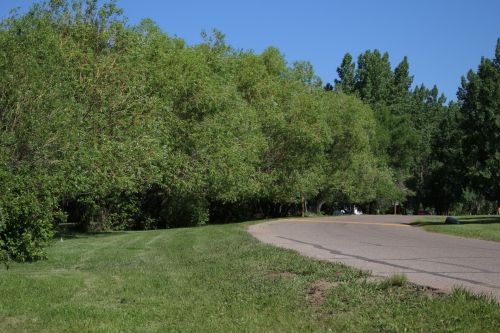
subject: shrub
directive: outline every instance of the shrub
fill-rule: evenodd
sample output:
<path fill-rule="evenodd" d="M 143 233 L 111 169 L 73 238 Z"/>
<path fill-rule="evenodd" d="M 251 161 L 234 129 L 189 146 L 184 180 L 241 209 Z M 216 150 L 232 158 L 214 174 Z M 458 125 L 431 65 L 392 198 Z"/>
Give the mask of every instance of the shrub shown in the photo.
<path fill-rule="evenodd" d="M 4 226 L 4 215 L 3 211 L 0 206 L 0 264 L 4 264 L 8 270 L 9 266 L 8 265 L 9 260 L 8 251 L 7 253 L 5 242 L 4 242 L 2 237 L 1 237 Z"/>
<path fill-rule="evenodd" d="M 5 186 L 6 190 L 0 200 L 0 208 L 1 212 L 0 221 L 0 239 L 1 257 L 0 261 L 5 261 L 9 258 L 18 261 L 31 261 L 45 258 L 44 246 L 53 236 L 53 221 L 64 217 L 59 214 L 51 197 L 48 193 L 38 193 L 36 188 L 31 181 L 22 180 L 21 177 L 16 177 L 16 183 Z"/>
<path fill-rule="evenodd" d="M 483 214 L 490 214 L 494 212 L 495 206 L 495 202 L 489 201 L 482 195 L 468 188 L 467 188 L 462 191 L 461 199 L 452 207 L 451 212 L 452 215 L 459 215 L 476 214 L 474 215 Z"/>

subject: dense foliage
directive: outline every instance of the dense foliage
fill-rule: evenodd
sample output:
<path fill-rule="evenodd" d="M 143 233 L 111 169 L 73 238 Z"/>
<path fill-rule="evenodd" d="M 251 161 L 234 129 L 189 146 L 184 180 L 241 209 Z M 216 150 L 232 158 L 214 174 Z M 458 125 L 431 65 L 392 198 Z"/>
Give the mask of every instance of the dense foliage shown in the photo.
<path fill-rule="evenodd" d="M 16 260 L 31 260 L 43 257 L 41 246 L 52 237 L 54 227 L 67 221 L 76 223 L 84 230 L 108 230 L 161 228 L 227 221 L 253 216 L 285 215 L 296 210 L 301 197 L 312 201 L 321 194 L 321 201 L 330 202 L 338 198 L 361 203 L 384 197 L 386 189 L 392 186 L 391 170 L 375 158 L 371 145 L 376 126 L 372 110 L 354 98 L 324 93 L 308 62 L 298 62 L 289 67 L 277 49 L 269 48 L 260 55 L 231 49 L 217 31 L 203 43 L 188 48 L 182 40 L 164 35 L 153 22 L 146 20 L 137 26 L 127 27 L 114 4 L 98 6 L 96 1 L 77 2 L 51 1 L 34 7 L 25 15 L 13 17 L 3 22 L 1 37 L 1 154 L 0 174 L 3 186 L 0 202 L 2 213 L 2 248 Z M 363 187 L 358 186 L 360 176 L 364 178 Z"/>
<path fill-rule="evenodd" d="M 487 122 L 496 119 L 489 129 L 488 148 L 473 148 L 469 161 L 462 161 L 471 177 L 466 186 L 448 187 L 449 192 L 458 194 L 442 205 L 447 208 L 469 193 L 491 201 L 498 197 L 498 188 L 487 188 L 488 181 L 498 180 L 498 77 L 498 61 L 483 60 L 479 74 L 470 74 L 461 91 L 460 105 L 444 106 L 444 97 L 422 86 L 410 91 L 412 82 L 406 57 L 392 72 L 387 55 L 369 51 L 359 56 L 357 68 L 348 54 L 339 68 L 339 80 L 325 89 L 308 62 L 288 64 L 277 49 L 270 47 L 260 54 L 233 49 L 224 42 L 224 36 L 216 30 L 199 45 L 189 46 L 181 39 L 168 36 L 149 19 L 130 27 L 112 2 L 100 6 L 96 0 L 76 1 L 53 0 L 35 4 L 27 14 L 15 14 L 2 22 L 0 30 L 0 193 L 0 257 L 23 261 L 44 258 L 43 245 L 51 239 L 57 227 L 67 222 L 76 223 L 80 229 L 87 231 L 165 228 L 223 222 L 266 216 L 282 216 L 299 212 L 302 202 L 312 210 L 332 209 L 351 203 L 359 204 L 368 211 L 386 210 L 393 202 L 433 205 L 431 198 L 435 190 L 428 181 L 440 173 L 456 182 L 456 171 L 444 160 L 462 155 L 462 143 L 477 142 L 478 127 L 464 126 L 471 118 Z M 482 157 L 480 165 L 473 164 L 474 153 Z M 458 138 L 454 131 L 467 133 Z"/>
<path fill-rule="evenodd" d="M 367 51 L 359 56 L 356 65 L 350 54 L 346 54 L 338 70 L 339 79 L 335 80 L 335 87 L 327 83 L 325 90 L 332 90 L 356 96 L 373 108 L 378 127 L 376 145 L 377 155 L 382 157 L 394 171 L 400 189 L 405 191 L 407 195 L 405 206 L 407 212 L 426 209 L 439 213 L 470 214 L 491 214 L 500 202 L 500 155 L 499 151 L 500 133 L 500 42 L 498 39 L 495 59 L 482 59 L 477 72 L 470 71 L 457 94 L 459 100 L 445 105 L 446 99 L 435 86 L 431 90 L 421 85 L 411 89 L 413 78 L 409 73 L 409 64 L 406 56 L 392 72 L 388 54 L 381 54 L 378 50 Z"/>

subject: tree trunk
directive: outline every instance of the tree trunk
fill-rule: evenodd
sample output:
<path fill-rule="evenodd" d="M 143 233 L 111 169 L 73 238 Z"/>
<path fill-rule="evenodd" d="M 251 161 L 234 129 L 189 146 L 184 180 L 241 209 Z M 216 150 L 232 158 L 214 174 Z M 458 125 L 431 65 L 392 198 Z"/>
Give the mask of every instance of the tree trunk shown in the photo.
<path fill-rule="evenodd" d="M 326 201 L 323 200 L 319 201 L 316 205 L 316 213 L 319 214 L 321 213 L 321 210 L 322 206 L 326 203 L 324 202 Z"/>
<path fill-rule="evenodd" d="M 305 194 L 301 193 L 301 216 L 304 217 L 305 215 L 305 200 L 304 195 Z"/>

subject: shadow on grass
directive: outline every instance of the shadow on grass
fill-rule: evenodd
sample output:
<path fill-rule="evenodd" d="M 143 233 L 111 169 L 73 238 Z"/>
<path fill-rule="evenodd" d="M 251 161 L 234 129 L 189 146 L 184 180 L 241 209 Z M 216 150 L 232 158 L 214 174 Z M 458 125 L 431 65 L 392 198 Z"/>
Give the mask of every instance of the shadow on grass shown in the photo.
<path fill-rule="evenodd" d="M 125 231 L 115 231 L 113 232 L 56 232 L 54 236 L 54 239 L 60 239 L 58 238 L 69 239 L 83 239 L 92 237 L 93 238 L 97 238 L 95 237 L 102 238 L 114 236 L 121 235 L 128 233 Z"/>
<path fill-rule="evenodd" d="M 457 218 L 461 225 L 466 224 L 500 224 L 500 216 L 459 216 Z M 410 224 L 416 226 L 439 225 L 453 225 L 451 224 L 445 224 L 445 217 L 437 219 L 433 219 L 426 221 L 417 221 Z"/>

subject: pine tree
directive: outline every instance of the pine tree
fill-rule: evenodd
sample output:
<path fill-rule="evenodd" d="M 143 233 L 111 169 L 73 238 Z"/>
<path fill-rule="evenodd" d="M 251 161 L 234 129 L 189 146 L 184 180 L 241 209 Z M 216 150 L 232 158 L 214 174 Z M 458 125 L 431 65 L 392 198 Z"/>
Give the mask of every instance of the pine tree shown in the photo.
<path fill-rule="evenodd" d="M 409 71 L 409 65 L 407 57 L 405 56 L 395 69 L 394 72 L 394 80 L 392 94 L 393 103 L 402 102 L 409 96 L 410 90 L 411 85 L 413 81 L 413 76 L 410 76 Z"/>
<path fill-rule="evenodd" d="M 352 60 L 352 56 L 348 53 L 346 53 L 343 58 L 341 66 L 337 68 L 337 73 L 340 79 L 335 79 L 335 89 L 342 92 L 346 94 L 350 94 L 354 92 L 355 86 L 355 65 Z"/>
<path fill-rule="evenodd" d="M 372 105 L 379 104 L 389 105 L 393 82 L 393 73 L 390 65 L 388 53 L 381 54 L 380 51 L 376 50 L 372 51 L 369 50 L 358 56 L 358 66 L 355 80 L 356 84 L 356 88 L 362 100 Z"/>
<path fill-rule="evenodd" d="M 466 174 L 465 185 L 483 195 L 490 200 L 498 200 L 500 196 L 500 154 L 499 150 L 500 134 L 500 37 L 496 46 L 495 59 L 482 58 L 476 74 L 470 70 L 466 78 L 462 78 L 462 86 L 457 94 L 461 107 L 459 125 L 462 132 L 462 152 L 467 171 Z"/>

